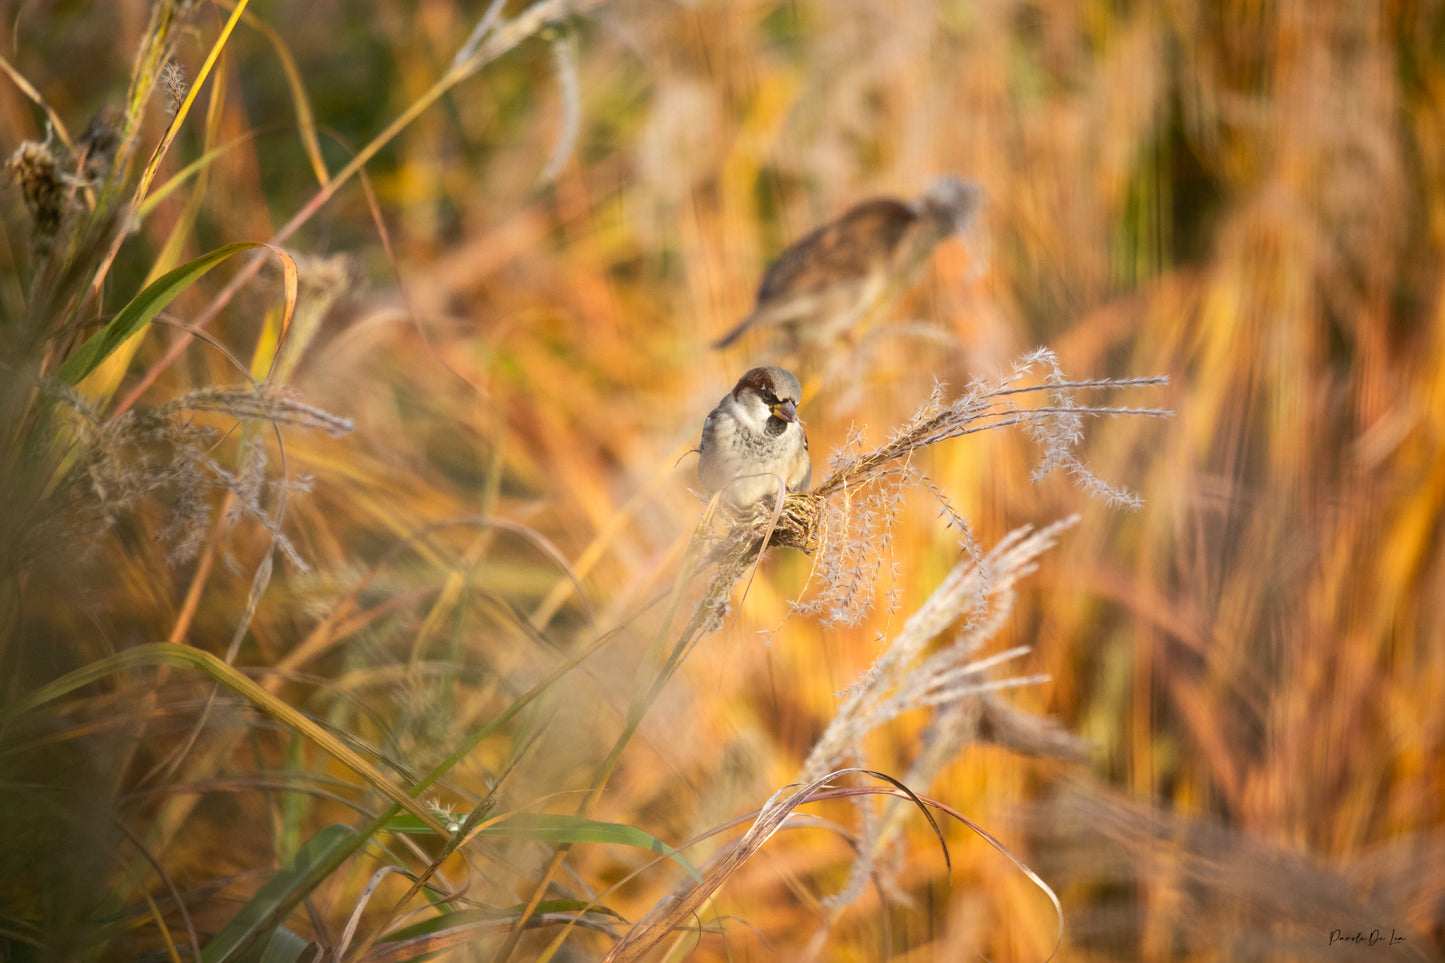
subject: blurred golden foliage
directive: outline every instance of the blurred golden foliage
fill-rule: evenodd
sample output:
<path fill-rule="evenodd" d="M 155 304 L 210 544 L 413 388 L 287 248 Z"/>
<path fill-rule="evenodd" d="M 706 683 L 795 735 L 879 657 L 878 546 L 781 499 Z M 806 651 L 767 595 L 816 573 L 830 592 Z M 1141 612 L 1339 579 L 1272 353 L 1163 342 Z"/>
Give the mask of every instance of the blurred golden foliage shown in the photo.
<path fill-rule="evenodd" d="M 267 937 L 277 960 L 315 944 L 348 959 L 598 959 L 694 880 L 620 830 L 522 821 L 535 813 L 586 815 L 674 845 L 705 876 L 775 792 L 793 782 L 855 683 L 962 559 L 979 561 L 1017 529 L 1081 516 L 1024 580 L 979 657 L 1030 648 L 992 678 L 1048 679 L 963 701 L 957 718 L 917 708 L 868 733 L 856 764 L 900 779 L 943 732 L 958 744 L 913 792 L 944 802 L 996 836 L 1061 896 L 1064 960 L 1437 959 L 1445 946 L 1445 205 L 1445 4 L 805 2 L 338 3 L 1 5 L 10 37 L 0 101 L 7 169 L 0 250 L 0 686 L 0 958 L 230 960 Z M 976 180 L 990 198 L 974 231 L 941 244 L 916 289 L 801 375 L 816 480 L 834 452 L 875 449 L 946 381 L 945 404 L 1046 344 L 1066 377 L 1089 382 L 1168 375 L 1168 388 L 1127 388 L 1118 404 L 1173 410 L 1174 418 L 1088 418 L 1080 453 L 1097 477 L 1142 495 L 1139 512 L 1112 509 L 1059 472 L 1028 485 L 1039 448 L 1024 431 L 972 433 L 909 455 L 907 496 L 869 508 L 851 620 L 807 608 L 825 584 L 826 561 L 778 548 L 722 586 L 716 631 L 699 621 L 694 445 L 705 413 L 771 346 L 759 332 L 718 353 L 707 346 L 747 313 L 770 257 L 866 196 L 912 197 L 945 172 Z M 1047 959 L 1058 927 L 1049 899 L 998 852 L 940 818 L 951 866 L 923 815 L 830 798 L 787 820 L 646 959 Z M 79 384 L 63 365 L 119 316 L 140 326 Z M 900 839 L 856 864 L 864 827 L 898 818 Z M 237 240 L 272 244 L 204 273 L 186 266 Z M 236 936 L 237 910 L 270 905 L 280 914 Z M 960 615 L 934 646 L 974 630 L 987 608 Z M 266 894 L 287 869 L 297 874 L 295 902 Z M 855 865 L 876 870 L 876 888 L 850 891 Z M 1095 747 L 1087 762 L 1045 715 Z"/>

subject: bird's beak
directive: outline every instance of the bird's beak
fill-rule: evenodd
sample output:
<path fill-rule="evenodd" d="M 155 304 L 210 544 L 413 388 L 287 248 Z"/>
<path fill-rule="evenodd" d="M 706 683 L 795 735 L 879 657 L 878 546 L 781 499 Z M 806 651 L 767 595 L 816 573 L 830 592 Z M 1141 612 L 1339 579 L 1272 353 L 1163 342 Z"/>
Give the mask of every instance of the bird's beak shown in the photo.
<path fill-rule="evenodd" d="M 794 422 L 797 420 L 796 413 L 796 406 L 792 400 L 786 400 L 770 407 L 770 409 L 773 415 L 789 422 Z"/>

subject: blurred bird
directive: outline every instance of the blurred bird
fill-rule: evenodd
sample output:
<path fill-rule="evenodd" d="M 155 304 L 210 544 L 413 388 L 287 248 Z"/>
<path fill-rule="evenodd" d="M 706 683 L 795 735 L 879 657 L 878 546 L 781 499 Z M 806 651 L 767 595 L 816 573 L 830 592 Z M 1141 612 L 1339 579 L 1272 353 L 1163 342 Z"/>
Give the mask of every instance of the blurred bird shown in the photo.
<path fill-rule="evenodd" d="M 856 324 L 871 312 L 905 290 L 936 245 L 949 235 L 963 231 L 984 201 L 984 193 L 977 184 L 946 175 L 936 179 L 920 197 L 910 202 L 878 197 L 858 203 L 838 219 L 811 232 L 783 251 L 765 272 L 752 313 L 713 345 L 720 349 L 732 344 L 747 330 L 756 326 L 776 326 L 796 346 L 805 341 L 824 342 Z"/>
<path fill-rule="evenodd" d="M 744 374 L 730 393 L 723 398 L 705 420 L 699 445 L 698 475 L 708 495 L 723 491 L 722 503 L 735 512 L 776 494 L 780 478 L 788 491 L 805 490 L 812 476 L 805 430 L 795 410 L 802 394 L 800 382 L 791 372 L 778 367 L 756 367 Z"/>

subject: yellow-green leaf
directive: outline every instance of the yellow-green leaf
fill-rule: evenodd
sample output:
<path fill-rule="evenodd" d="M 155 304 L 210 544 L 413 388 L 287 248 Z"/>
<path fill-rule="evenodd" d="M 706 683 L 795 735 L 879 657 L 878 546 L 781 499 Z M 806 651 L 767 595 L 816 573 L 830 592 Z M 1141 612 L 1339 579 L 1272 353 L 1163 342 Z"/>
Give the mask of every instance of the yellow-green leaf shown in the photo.
<path fill-rule="evenodd" d="M 182 292 L 211 269 L 235 253 L 267 245 L 262 242 L 242 241 L 226 245 L 176 268 L 151 283 L 124 307 L 103 329 L 80 346 L 60 367 L 58 375 L 67 384 L 76 385 L 102 363 L 129 338 L 141 330 Z"/>

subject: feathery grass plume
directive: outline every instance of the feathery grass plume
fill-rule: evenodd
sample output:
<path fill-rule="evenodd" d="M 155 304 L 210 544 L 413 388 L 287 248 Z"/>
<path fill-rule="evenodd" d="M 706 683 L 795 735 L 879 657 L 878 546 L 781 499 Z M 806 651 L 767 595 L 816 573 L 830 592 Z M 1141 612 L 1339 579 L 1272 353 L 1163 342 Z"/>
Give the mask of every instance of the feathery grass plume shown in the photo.
<path fill-rule="evenodd" d="M 799 776 L 803 781 L 861 759 L 863 738 L 867 733 L 909 710 L 921 707 L 944 707 L 981 692 L 1037 683 L 1044 677 L 1037 676 L 992 683 L 980 677 L 995 666 L 1027 652 L 1021 646 L 976 662 L 971 657 L 993 638 L 1012 613 L 1016 582 L 1033 571 L 1038 557 L 1056 543 L 1059 535 L 1079 521 L 1076 515 L 1036 531 L 1025 526 L 1010 533 L 979 561 L 963 557 L 882 651 L 867 672 L 846 691 L 837 715 L 814 747 Z M 928 647 L 959 619 L 965 620 L 950 643 L 925 656 Z"/>
<path fill-rule="evenodd" d="M 924 740 L 925 748 L 904 780 L 905 785 L 925 787 L 960 750 L 969 710 L 983 694 L 1045 681 L 1044 675 L 992 680 L 985 675 L 996 666 L 1027 653 L 1027 647 L 1016 647 L 982 659 L 974 656 L 996 635 L 1013 612 L 1016 582 L 1035 570 L 1037 558 L 1055 544 L 1060 534 L 1078 522 L 1077 515 L 1035 531 L 1027 527 L 1014 530 L 980 560 L 963 557 L 884 648 L 871 667 L 846 691 L 838 712 L 812 750 L 798 778 L 804 782 L 863 759 L 863 743 L 867 734 L 909 711 L 926 706 L 935 710 L 934 727 Z M 829 901 L 839 907 L 855 899 L 871 877 L 889 878 L 877 861 L 905 811 L 890 805 L 886 819 L 863 805 L 864 837 L 846 887 Z M 930 646 L 961 619 L 964 623 L 954 631 L 952 639 L 928 653 Z"/>
<path fill-rule="evenodd" d="M 45 396 L 73 415 L 70 421 L 76 455 L 50 499 L 49 525 L 67 525 L 86 542 L 101 530 L 115 525 L 122 514 L 148 499 L 166 504 L 169 510 L 158 538 L 169 547 L 169 559 L 174 565 L 192 558 L 201 545 L 210 523 L 213 494 L 221 490 L 233 494 L 231 518 L 252 517 L 262 524 L 294 563 L 306 568 L 265 503 L 268 494 L 308 489 L 308 477 L 275 479 L 268 474 L 265 447 L 251 440 L 243 445 L 238 471 L 225 468 L 213 453 L 222 433 L 216 428 L 194 422 L 188 413 L 203 411 L 223 413 L 240 421 L 325 430 L 335 436 L 352 430 L 350 422 L 300 401 L 291 391 L 282 389 L 205 388 L 150 409 L 135 409 L 108 420 L 72 388 L 52 379 L 44 383 Z"/>
<path fill-rule="evenodd" d="M 1090 493 L 1105 495 L 1113 504 L 1138 505 L 1138 500 L 1098 479 L 1080 461 L 1075 450 L 1082 439 L 1082 416 L 1122 415 L 1169 416 L 1165 409 L 1080 405 L 1073 393 L 1091 389 L 1115 390 L 1129 387 L 1167 384 L 1164 376 L 1130 379 L 1070 380 L 1064 375 L 1052 350 L 1040 348 L 1016 362 L 1013 371 L 992 384 L 975 380 L 958 400 L 944 406 L 937 391 L 885 445 L 855 456 L 844 455 L 835 461 L 833 473 L 810 493 L 822 497 L 880 477 L 897 462 L 925 447 L 984 430 L 1023 423 L 1044 447 L 1045 457 L 1033 474 L 1036 481 L 1062 466 Z M 1049 406 L 1027 408 L 1018 403 L 1021 398 L 1044 393 L 1052 400 Z M 1028 384 L 1023 381 L 1041 368 L 1046 374 L 1046 384 Z"/>
<path fill-rule="evenodd" d="M 906 459 L 865 483 L 853 487 L 845 497 L 827 499 L 819 503 L 811 543 L 826 546 L 826 551 L 816 552 L 815 591 L 794 603 L 796 612 L 817 616 L 827 625 L 850 626 L 863 623 L 873 609 L 877 586 L 892 555 L 892 528 L 908 487 L 923 484 L 923 476 Z M 858 449 L 859 432 L 854 431 L 830 460 L 830 468 L 835 472 L 848 460 L 845 452 Z M 942 386 L 936 384 L 930 405 L 941 396 Z"/>
<path fill-rule="evenodd" d="M 157 413 L 164 414 L 181 411 L 209 411 L 223 413 L 242 421 L 263 421 L 278 425 L 324 430 L 333 437 L 348 434 L 353 430 L 352 422 L 301 401 L 297 393 L 287 388 L 263 387 L 257 388 L 212 387 L 195 390 L 157 408 Z"/>
<path fill-rule="evenodd" d="M 184 101 L 189 88 L 184 67 L 176 61 L 172 60 L 166 63 L 161 76 L 161 83 L 167 96 L 166 113 L 172 115 L 178 111 Z"/>

